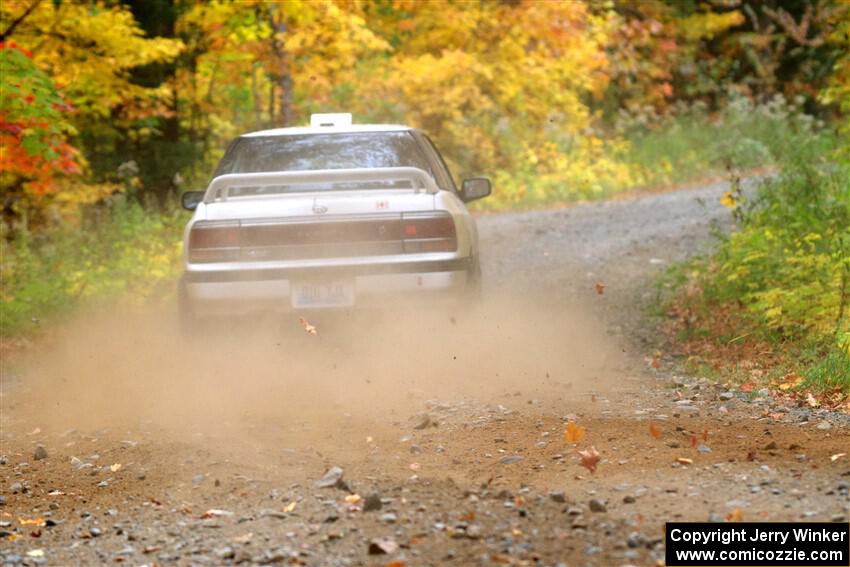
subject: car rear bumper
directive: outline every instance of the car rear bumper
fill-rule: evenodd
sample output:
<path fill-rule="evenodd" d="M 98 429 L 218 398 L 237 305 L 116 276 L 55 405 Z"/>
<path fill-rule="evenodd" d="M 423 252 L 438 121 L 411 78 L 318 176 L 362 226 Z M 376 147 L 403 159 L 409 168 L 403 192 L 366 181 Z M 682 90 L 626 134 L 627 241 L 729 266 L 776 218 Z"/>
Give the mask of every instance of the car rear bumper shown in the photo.
<path fill-rule="evenodd" d="M 252 270 L 185 271 L 181 285 L 181 298 L 184 303 L 183 309 L 188 309 L 195 317 L 250 314 L 256 312 L 288 312 L 293 310 L 291 298 L 293 282 L 308 281 L 331 281 L 343 279 L 354 286 L 354 307 L 378 307 L 411 298 L 437 298 L 457 296 L 472 284 L 473 262 L 468 258 L 441 261 L 429 261 L 388 264 Z"/>

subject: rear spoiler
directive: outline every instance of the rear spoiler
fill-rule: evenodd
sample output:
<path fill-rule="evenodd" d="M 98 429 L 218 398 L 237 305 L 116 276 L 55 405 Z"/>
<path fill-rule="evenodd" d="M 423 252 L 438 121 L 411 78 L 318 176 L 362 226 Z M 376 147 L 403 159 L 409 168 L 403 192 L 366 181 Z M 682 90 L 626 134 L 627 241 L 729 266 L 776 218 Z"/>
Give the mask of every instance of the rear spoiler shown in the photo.
<path fill-rule="evenodd" d="M 413 167 L 391 167 L 389 168 L 367 168 L 274 172 L 227 174 L 216 177 L 212 180 L 205 193 L 203 203 L 208 204 L 218 200 L 227 200 L 231 188 L 283 185 L 289 186 L 303 184 L 328 183 L 333 184 L 405 181 L 409 181 L 416 192 L 423 190 L 429 193 L 436 193 L 439 189 L 430 174 L 421 169 Z"/>

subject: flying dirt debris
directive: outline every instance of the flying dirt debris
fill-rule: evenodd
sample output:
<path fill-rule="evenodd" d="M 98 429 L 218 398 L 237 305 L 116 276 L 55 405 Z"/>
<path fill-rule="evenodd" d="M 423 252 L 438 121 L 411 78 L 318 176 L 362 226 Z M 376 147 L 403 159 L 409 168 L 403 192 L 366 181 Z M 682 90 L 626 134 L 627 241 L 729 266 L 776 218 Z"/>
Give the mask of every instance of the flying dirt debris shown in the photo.
<path fill-rule="evenodd" d="M 509 563 L 536 557 L 600 565 L 654 562 L 663 555 L 663 524 L 674 515 L 697 521 L 735 519 L 847 519 L 842 500 L 848 497 L 845 421 L 807 403 L 786 411 L 773 397 L 742 392 L 647 366 L 643 359 L 645 321 L 632 299 L 649 264 L 640 251 L 617 246 L 610 226 L 629 227 L 671 252 L 684 253 L 693 242 L 680 237 L 678 220 L 704 214 L 694 197 L 709 201 L 721 186 L 651 197 L 652 222 L 635 219 L 628 202 L 531 213 L 553 241 L 528 244 L 522 215 L 496 215 L 479 218 L 485 283 L 521 273 L 508 284 L 486 288 L 474 315 L 423 307 L 352 319 L 319 316 L 321 342 L 296 325 L 254 325 L 199 341 L 183 341 L 170 304 L 122 312 L 113 309 L 72 320 L 32 357 L 15 363 L 20 380 L 3 379 L 1 482 L 4 492 L 3 558 L 40 550 L 51 564 L 98 564 L 102 553 L 109 561 L 241 563 L 288 561 L 317 565 L 352 556 L 413 565 L 424 556 L 436 562 L 477 563 L 482 556 Z M 619 283 L 603 302 L 587 302 L 587 272 Z M 565 272 L 554 268 L 552 256 L 528 253 L 528 246 L 559 250 L 558 265 L 574 266 Z M 589 230 L 596 249 L 588 266 L 579 235 Z M 49 457 L 32 460 L 39 444 Z"/>

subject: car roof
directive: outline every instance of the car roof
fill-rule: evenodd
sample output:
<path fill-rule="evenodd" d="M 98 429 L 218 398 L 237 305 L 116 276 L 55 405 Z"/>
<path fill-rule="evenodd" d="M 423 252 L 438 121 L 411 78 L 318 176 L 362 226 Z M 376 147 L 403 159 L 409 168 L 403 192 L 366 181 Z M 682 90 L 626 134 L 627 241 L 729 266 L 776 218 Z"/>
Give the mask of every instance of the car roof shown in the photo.
<path fill-rule="evenodd" d="M 392 124 L 354 124 L 350 125 L 328 126 L 290 127 L 257 131 L 244 134 L 240 137 L 263 137 L 297 135 L 320 134 L 374 132 L 413 131 L 413 129 L 407 126 Z"/>

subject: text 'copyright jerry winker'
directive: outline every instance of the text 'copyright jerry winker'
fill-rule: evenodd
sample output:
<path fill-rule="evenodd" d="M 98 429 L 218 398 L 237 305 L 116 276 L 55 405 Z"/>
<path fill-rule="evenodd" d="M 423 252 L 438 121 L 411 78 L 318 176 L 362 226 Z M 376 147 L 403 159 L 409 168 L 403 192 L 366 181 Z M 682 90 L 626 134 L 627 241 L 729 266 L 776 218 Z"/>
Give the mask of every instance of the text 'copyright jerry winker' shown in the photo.
<path fill-rule="evenodd" d="M 767 523 L 748 522 L 723 524 L 713 523 L 666 523 L 666 565 L 671 566 L 790 566 L 817 567 L 850 566 L 850 523 Z"/>

